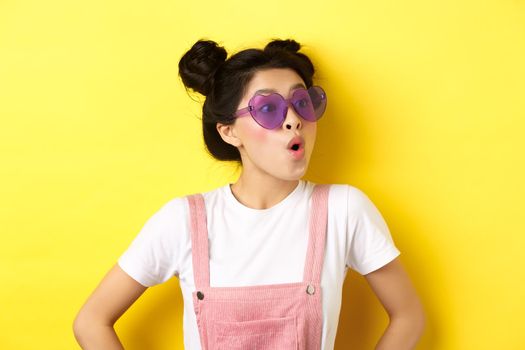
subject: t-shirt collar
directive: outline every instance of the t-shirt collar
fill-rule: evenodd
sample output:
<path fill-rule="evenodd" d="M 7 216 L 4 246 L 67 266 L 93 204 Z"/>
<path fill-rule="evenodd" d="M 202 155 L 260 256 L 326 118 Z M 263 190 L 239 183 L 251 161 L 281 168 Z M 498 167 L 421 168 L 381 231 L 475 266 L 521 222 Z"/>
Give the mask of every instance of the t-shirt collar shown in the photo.
<path fill-rule="evenodd" d="M 236 199 L 231 189 L 231 184 L 226 184 L 223 189 L 226 199 L 228 205 L 233 207 L 237 210 L 247 213 L 257 214 L 261 214 L 275 211 L 297 200 L 297 199 L 304 190 L 306 184 L 304 180 L 299 180 L 298 184 L 293 191 L 288 194 L 285 198 L 278 203 L 269 208 L 263 209 L 256 209 L 248 207 L 243 204 Z"/>

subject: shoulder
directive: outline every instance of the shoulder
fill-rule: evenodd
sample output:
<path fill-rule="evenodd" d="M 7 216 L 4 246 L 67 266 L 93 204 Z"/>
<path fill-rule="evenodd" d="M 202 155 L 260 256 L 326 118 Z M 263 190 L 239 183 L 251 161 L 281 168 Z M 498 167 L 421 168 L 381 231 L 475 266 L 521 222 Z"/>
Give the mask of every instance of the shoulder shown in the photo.
<path fill-rule="evenodd" d="M 192 195 L 201 195 L 204 199 L 206 203 L 208 203 L 223 195 L 224 190 L 224 186 L 222 186 L 217 188 L 203 192 L 197 193 L 191 193 L 184 195 L 174 197 L 169 200 L 162 205 L 155 214 L 160 220 L 171 221 L 175 220 L 180 221 L 180 219 L 187 219 L 189 212 L 189 206 L 188 197 Z"/>
<path fill-rule="evenodd" d="M 349 210 L 356 210 L 358 211 L 369 206 L 371 204 L 371 200 L 364 191 L 357 187 L 349 184 L 324 184 L 330 186 L 329 196 L 329 200 L 331 205 L 335 205 L 348 207 Z M 317 184 L 309 183 L 312 186 Z"/>
<path fill-rule="evenodd" d="M 155 213 L 152 218 L 155 218 L 155 221 L 167 224 L 176 222 L 179 219 L 185 215 L 183 214 L 187 211 L 186 196 L 179 197 L 175 197 L 169 200 L 162 205 L 160 207 Z"/>

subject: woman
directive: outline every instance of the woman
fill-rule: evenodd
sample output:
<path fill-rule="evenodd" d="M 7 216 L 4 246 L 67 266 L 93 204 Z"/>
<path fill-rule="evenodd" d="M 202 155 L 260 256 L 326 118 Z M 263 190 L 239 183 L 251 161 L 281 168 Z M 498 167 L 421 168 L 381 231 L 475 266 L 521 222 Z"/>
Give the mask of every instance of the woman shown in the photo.
<path fill-rule="evenodd" d="M 421 304 L 398 258 L 399 253 L 379 212 L 363 192 L 349 185 L 317 185 L 301 179 L 306 172 L 315 142 L 317 122 L 324 112 L 328 98 L 323 89 L 313 85 L 314 68 L 309 58 L 300 52 L 300 45 L 292 40 L 273 40 L 263 50 L 247 49 L 227 58 L 226 51 L 213 42 L 200 40 L 179 61 L 179 72 L 185 86 L 206 96 L 203 108 L 203 132 L 208 151 L 215 159 L 241 162 L 242 171 L 238 181 L 206 193 L 172 199 L 150 218 L 137 237 L 82 307 L 74 323 L 75 337 L 84 349 L 122 349 L 112 325 L 148 287 L 164 282 L 175 275 L 179 278 L 184 301 L 184 343 L 186 349 L 333 349 L 339 316 L 343 282 L 349 267 L 364 275 L 389 315 L 390 322 L 376 349 L 412 349 L 423 332 L 424 317 Z"/>

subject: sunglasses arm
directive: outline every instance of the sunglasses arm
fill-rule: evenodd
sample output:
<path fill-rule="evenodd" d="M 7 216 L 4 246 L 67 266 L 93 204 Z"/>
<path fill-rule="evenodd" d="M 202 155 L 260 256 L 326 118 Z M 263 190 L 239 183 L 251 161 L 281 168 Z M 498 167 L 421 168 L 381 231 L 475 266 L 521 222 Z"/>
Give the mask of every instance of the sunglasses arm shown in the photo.
<path fill-rule="evenodd" d="M 235 117 L 239 117 L 247 114 L 253 110 L 253 108 L 252 106 L 248 106 L 248 107 L 243 108 L 236 111 L 233 115 Z"/>

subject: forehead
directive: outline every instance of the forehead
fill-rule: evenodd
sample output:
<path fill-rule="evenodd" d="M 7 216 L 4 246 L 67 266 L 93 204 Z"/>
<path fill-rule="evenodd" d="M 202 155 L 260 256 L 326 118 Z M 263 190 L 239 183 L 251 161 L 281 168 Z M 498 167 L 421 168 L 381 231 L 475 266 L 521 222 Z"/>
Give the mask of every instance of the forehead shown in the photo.
<path fill-rule="evenodd" d="M 278 68 L 279 69 L 271 69 L 261 70 L 255 73 L 253 77 L 247 86 L 245 94 L 243 99 L 250 98 L 257 92 L 277 92 L 284 96 L 287 96 L 291 90 L 300 87 L 305 87 L 304 81 L 302 79 L 294 70 L 286 68 L 282 69 Z"/>

